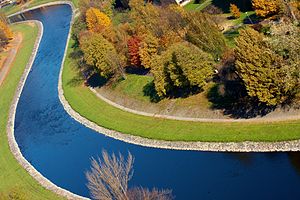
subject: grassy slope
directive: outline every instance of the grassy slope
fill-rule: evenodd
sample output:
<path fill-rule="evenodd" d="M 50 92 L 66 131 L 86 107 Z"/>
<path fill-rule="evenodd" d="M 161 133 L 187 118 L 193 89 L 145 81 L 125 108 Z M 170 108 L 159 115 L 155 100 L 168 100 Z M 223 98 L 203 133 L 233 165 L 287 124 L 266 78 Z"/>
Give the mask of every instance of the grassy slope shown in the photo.
<path fill-rule="evenodd" d="M 195 1 L 194 0 L 192 1 L 183 7 L 187 10 L 190 11 L 200 11 L 207 7 L 208 6 L 212 3 L 212 0 L 203 0 L 199 3 L 195 3 Z"/>
<path fill-rule="evenodd" d="M 21 10 L 21 5 L 11 5 L 7 6 L 1 9 L 1 13 L 2 12 L 7 15 L 8 15 L 12 14 Z M 31 0 L 30 3 L 24 8 L 29 8 L 43 4 L 56 1 L 57 0 Z M 79 0 L 66 0 L 69 1 L 73 2 L 74 6 L 77 7 L 78 7 L 78 4 Z"/>
<path fill-rule="evenodd" d="M 67 56 L 63 73 L 63 85 L 65 96 L 73 108 L 83 116 L 100 125 L 107 128 L 117 130 L 123 133 L 137 135 L 148 138 L 153 138 L 163 140 L 199 141 L 243 141 L 247 140 L 256 141 L 278 141 L 296 139 L 300 139 L 300 121 L 295 121 L 275 123 L 261 123 L 257 124 L 253 123 L 209 123 L 189 122 L 159 119 L 137 115 L 122 111 L 112 106 L 111 106 L 99 99 L 82 84 L 76 85 L 70 84 L 76 80 L 78 75 L 75 62 Z M 68 52 L 69 53 L 73 50 L 69 47 Z M 70 47 L 72 44 L 71 40 Z"/>
<path fill-rule="evenodd" d="M 128 74 L 126 77 L 126 79 L 121 81 L 113 87 L 113 89 L 114 91 L 119 93 L 119 92 L 123 93 L 128 96 L 145 102 L 150 103 L 150 97 L 144 95 L 143 88 L 143 87 L 149 83 L 153 80 L 153 77 L 147 76 L 136 75 L 132 74 Z"/>
<path fill-rule="evenodd" d="M 16 195 L 23 198 L 22 199 L 40 200 L 41 199 L 59 199 L 59 197 L 49 191 L 45 189 L 41 186 L 20 166 L 11 153 L 7 142 L 6 125 L 8 117 L 10 105 L 14 95 L 17 85 L 27 63 L 33 49 L 33 47 L 37 34 L 37 27 L 33 27 L 26 25 L 14 25 L 12 27 L 14 31 L 22 32 L 24 39 L 21 47 L 16 56 L 17 58 L 13 63 L 10 73 L 6 79 L 0 87 L 0 156 L 0 199 L 6 199 L 8 195 Z"/>

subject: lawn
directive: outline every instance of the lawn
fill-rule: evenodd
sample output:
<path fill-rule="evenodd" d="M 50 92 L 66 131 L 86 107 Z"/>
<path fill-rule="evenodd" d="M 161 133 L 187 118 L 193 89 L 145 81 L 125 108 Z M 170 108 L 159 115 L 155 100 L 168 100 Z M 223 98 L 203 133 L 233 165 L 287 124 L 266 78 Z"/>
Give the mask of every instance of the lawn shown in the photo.
<path fill-rule="evenodd" d="M 192 1 L 183 7 L 187 10 L 190 11 L 200 11 L 207 7 L 208 6 L 212 3 L 212 0 L 200 0 L 200 3 L 195 3 L 195 0 Z"/>
<path fill-rule="evenodd" d="M 126 74 L 126 79 L 121 81 L 114 85 L 112 89 L 116 92 L 119 93 L 121 92 L 130 97 L 144 101 L 150 103 L 150 98 L 149 96 L 145 96 L 144 91 L 143 92 L 145 86 L 151 82 L 152 82 L 153 78 L 153 77 L 141 75 L 129 74 L 127 76 Z"/>
<path fill-rule="evenodd" d="M 278 141 L 298 139 L 300 138 L 300 121 L 296 121 L 265 123 L 207 123 L 180 121 L 154 118 L 142 116 L 126 112 L 109 105 L 95 96 L 83 83 L 74 84 L 74 80 L 78 80 L 78 73 L 75 61 L 70 59 L 70 58 L 67 54 L 63 72 L 63 87 L 65 96 L 72 108 L 83 116 L 103 127 L 119 131 L 125 134 L 131 134 L 154 139 L 174 141 L 205 141 L 218 142 L 241 141 Z M 69 55 L 73 49 L 71 48 L 73 41 L 71 40 L 68 50 Z"/>
<path fill-rule="evenodd" d="M 34 45 L 38 30 L 36 26 L 34 27 L 22 24 L 23 25 L 13 25 L 12 27 L 13 31 L 22 32 L 23 34 L 23 41 L 19 50 L 16 55 L 17 59 L 13 62 L 11 70 L 6 79 L 0 87 L 0 156 L 0 199 L 27 199 L 34 200 L 47 199 L 51 200 L 56 199 L 63 199 L 53 193 L 45 189 L 22 168 L 15 159 L 13 155 L 11 154 L 8 143 L 6 129 L 6 125 L 8 118 L 10 106 L 18 83 L 33 50 Z"/>
<path fill-rule="evenodd" d="M 6 16 L 7 14 L 7 16 L 17 12 L 21 10 L 22 9 L 21 5 L 11 5 L 13 4 L 9 5 L 3 8 L 1 8 L 1 12 L 3 12 Z M 29 1 L 29 4 L 24 7 L 25 9 L 32 8 L 32 7 L 40 5 L 51 2 L 55 2 L 57 0 L 33 0 Z M 74 6 L 77 7 L 78 7 L 78 4 L 79 0 L 66 0 L 69 1 L 73 2 Z"/>

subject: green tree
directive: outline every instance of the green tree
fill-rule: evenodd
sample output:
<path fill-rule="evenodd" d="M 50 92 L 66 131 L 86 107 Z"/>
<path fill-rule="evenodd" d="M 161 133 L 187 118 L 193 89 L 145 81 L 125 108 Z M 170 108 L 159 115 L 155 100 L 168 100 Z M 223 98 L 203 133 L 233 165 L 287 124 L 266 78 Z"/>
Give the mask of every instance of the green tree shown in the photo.
<path fill-rule="evenodd" d="M 204 51 L 211 53 L 215 58 L 219 58 L 226 47 L 226 45 L 224 37 L 222 33 L 221 33 L 216 25 L 208 14 L 204 14 L 199 12 L 195 12 L 193 13 L 189 13 L 187 16 L 187 31 L 186 36 L 187 40 L 198 47 Z"/>
<path fill-rule="evenodd" d="M 283 63 L 282 57 L 278 55 L 270 49 L 265 37 L 261 34 L 250 28 L 248 28 L 240 31 L 240 36 L 236 39 L 237 45 L 235 50 L 236 56 L 236 66 L 237 72 L 242 79 L 246 87 L 249 96 L 257 98 L 261 102 L 265 103 L 272 106 L 279 104 L 283 102 L 289 97 L 289 93 L 291 89 L 291 77 L 288 71 L 288 69 Z"/>
<path fill-rule="evenodd" d="M 108 78 L 112 76 L 115 72 L 117 66 L 115 66 L 116 61 L 115 61 L 117 54 L 113 45 L 105 39 L 102 35 L 98 34 L 89 34 L 82 37 L 81 38 L 80 43 L 80 47 L 84 54 L 84 59 L 88 65 L 90 65 L 96 67 L 99 71 L 101 76 Z"/>
<path fill-rule="evenodd" d="M 213 74 L 214 61 L 211 55 L 203 51 L 195 46 L 191 44 L 185 43 L 177 43 L 172 46 L 165 52 L 160 56 L 156 56 L 151 64 L 151 71 L 154 76 L 154 82 L 156 90 L 159 96 L 170 96 L 185 95 L 190 93 L 192 89 L 197 88 L 201 90 L 205 84 L 210 80 Z"/>

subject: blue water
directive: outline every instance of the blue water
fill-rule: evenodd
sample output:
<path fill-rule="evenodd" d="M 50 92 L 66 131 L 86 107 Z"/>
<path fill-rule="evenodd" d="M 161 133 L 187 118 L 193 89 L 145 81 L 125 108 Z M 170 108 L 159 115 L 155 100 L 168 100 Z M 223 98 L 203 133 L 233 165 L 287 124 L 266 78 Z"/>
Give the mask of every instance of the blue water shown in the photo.
<path fill-rule="evenodd" d="M 228 199 L 232 200 L 239 199 L 247 200 L 258 199 L 270 199 L 274 200 L 291 199 L 300 200 L 300 153 L 249 153 L 245 154 L 229 153 L 219 153 L 165 150 L 150 148 L 146 148 L 121 142 L 104 136 L 81 125 L 71 118 L 64 110 L 58 98 L 57 87 L 60 67 L 63 57 L 71 16 L 71 10 L 68 5 L 54 6 L 25 14 L 26 19 L 38 19 L 44 24 L 44 33 L 37 56 L 27 80 L 18 105 L 15 122 L 15 136 L 23 154 L 30 163 L 46 177 L 56 184 L 77 194 L 89 197 L 89 193 L 86 184 L 85 172 L 90 168 L 90 158 L 101 154 L 102 148 L 111 152 L 120 152 L 125 154 L 129 151 L 135 156 L 134 175 L 130 185 L 149 187 L 166 188 L 172 189 L 177 199 Z"/>

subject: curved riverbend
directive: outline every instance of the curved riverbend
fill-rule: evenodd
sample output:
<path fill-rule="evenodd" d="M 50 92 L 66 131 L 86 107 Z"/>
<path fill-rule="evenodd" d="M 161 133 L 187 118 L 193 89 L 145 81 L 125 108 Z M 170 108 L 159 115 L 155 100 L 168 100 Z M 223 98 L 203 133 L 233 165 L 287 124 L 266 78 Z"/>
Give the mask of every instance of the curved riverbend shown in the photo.
<path fill-rule="evenodd" d="M 106 149 L 110 152 L 120 152 L 126 154 L 129 150 L 135 157 L 135 174 L 130 184 L 147 187 L 170 188 L 178 199 L 292 199 L 298 199 L 299 195 L 300 180 L 299 153 L 252 153 L 242 154 L 168 150 L 143 147 L 122 142 L 105 136 L 85 127 L 70 117 L 61 104 L 58 95 L 58 80 L 72 15 L 71 7 L 65 6 L 53 6 L 46 9 L 29 12 L 25 18 L 39 20 L 44 24 L 44 34 L 37 55 L 25 84 L 17 106 L 15 122 L 15 138 L 22 154 L 29 163 L 45 177 L 55 184 L 72 192 L 84 196 L 89 196 L 84 173 L 90 166 L 90 158 L 99 155 L 102 149 Z"/>

